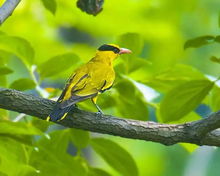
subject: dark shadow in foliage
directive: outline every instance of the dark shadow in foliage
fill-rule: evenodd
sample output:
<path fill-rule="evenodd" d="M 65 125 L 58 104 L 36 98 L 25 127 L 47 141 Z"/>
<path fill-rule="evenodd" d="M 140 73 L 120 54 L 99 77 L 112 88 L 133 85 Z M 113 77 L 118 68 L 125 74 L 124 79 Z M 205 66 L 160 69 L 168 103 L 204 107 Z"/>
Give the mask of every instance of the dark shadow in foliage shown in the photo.
<path fill-rule="evenodd" d="M 80 9 L 88 14 L 91 14 L 95 16 L 102 11 L 103 8 L 102 8 L 104 1 L 105 0 L 78 0 L 77 3 L 77 7 L 80 8 Z"/>

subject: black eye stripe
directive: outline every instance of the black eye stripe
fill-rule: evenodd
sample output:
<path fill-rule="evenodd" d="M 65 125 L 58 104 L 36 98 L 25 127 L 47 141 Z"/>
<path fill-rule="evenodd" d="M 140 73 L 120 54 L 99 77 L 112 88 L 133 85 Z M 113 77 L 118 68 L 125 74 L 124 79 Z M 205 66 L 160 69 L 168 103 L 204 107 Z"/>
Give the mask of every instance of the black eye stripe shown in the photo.
<path fill-rule="evenodd" d="M 105 44 L 98 48 L 99 51 L 113 51 L 115 53 L 119 53 L 120 51 L 120 49 L 116 47 L 109 45 Z"/>

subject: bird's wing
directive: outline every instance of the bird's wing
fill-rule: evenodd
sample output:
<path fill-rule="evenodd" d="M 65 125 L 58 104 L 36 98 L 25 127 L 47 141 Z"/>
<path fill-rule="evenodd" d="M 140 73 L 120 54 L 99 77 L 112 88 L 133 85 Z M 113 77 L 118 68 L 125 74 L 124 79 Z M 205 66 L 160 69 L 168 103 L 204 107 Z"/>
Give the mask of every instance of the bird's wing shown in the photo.
<path fill-rule="evenodd" d="M 111 81 L 105 80 L 109 78 L 107 77 L 106 76 L 105 71 L 100 71 L 100 69 L 97 69 L 96 66 L 87 64 L 77 70 L 69 80 L 69 82 L 60 97 L 60 106 L 61 108 L 65 108 L 71 105 L 89 98 L 91 98 L 95 96 L 100 92 L 101 93 L 112 85 L 112 81 L 110 80 Z"/>

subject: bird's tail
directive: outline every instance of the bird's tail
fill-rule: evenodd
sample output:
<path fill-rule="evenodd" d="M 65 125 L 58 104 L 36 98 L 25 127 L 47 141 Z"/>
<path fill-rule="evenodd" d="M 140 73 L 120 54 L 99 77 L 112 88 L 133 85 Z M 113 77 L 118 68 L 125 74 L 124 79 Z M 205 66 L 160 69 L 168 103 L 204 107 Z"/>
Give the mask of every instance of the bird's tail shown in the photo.
<path fill-rule="evenodd" d="M 69 111 L 71 110 L 72 106 L 70 106 L 63 108 L 60 107 L 60 104 L 57 104 L 54 108 L 52 112 L 50 114 L 46 119 L 48 121 L 52 121 L 56 122 L 54 121 L 59 121 L 65 118 Z"/>

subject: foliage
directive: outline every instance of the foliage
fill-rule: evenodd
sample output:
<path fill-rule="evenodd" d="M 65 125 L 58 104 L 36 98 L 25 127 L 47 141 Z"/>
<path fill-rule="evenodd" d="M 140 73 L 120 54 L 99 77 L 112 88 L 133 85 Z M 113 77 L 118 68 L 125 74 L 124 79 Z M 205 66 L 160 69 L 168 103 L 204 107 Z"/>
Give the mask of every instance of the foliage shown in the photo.
<path fill-rule="evenodd" d="M 98 103 L 106 114 L 146 121 L 150 120 L 169 123 L 183 123 L 200 119 L 208 113 L 218 111 L 220 107 L 219 62 L 219 47 L 220 39 L 217 19 L 219 2 L 215 0 L 205 1 L 185 1 L 163 0 L 151 1 L 141 0 L 137 1 L 129 0 L 94 1 L 80 0 L 74 2 L 65 0 L 34 0 L 32 1 L 22 1 L 13 14 L 0 28 L 0 86 L 24 91 L 46 98 L 56 98 L 60 94 L 65 82 L 71 74 L 73 70 L 93 57 L 97 47 L 104 43 L 115 43 L 121 46 L 132 50 L 133 54 L 120 56 L 115 63 L 117 78 L 112 89 L 100 96 Z M 203 155 L 207 153 L 209 160 L 201 166 L 204 171 L 203 175 L 218 175 L 219 150 L 198 148 L 189 144 L 183 144 L 167 147 L 155 144 L 106 136 L 97 136 L 88 132 L 76 129 L 66 129 L 39 119 L 21 114 L 0 109 L 0 175 L 40 175 L 44 176 L 57 175 L 98 176 L 121 175 L 130 176 L 141 175 L 164 176 L 187 175 L 192 175 L 193 171 L 200 169 L 192 168 L 204 159 Z M 79 103 L 80 108 L 91 111 L 96 110 L 90 101 Z M 204 15 L 198 15 L 202 11 Z M 92 14 L 97 16 L 87 15 Z"/>

